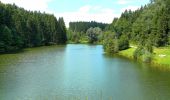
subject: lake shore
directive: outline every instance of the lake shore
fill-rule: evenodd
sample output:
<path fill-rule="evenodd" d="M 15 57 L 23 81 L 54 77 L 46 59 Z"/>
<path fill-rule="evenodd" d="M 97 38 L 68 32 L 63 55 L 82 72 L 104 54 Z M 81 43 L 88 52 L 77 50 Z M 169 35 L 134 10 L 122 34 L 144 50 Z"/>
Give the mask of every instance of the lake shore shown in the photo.
<path fill-rule="evenodd" d="M 161 66 L 168 67 L 170 68 L 170 47 L 161 47 L 159 48 L 154 48 L 154 52 L 151 62 L 152 65 L 156 66 L 160 66 L 163 67 Z M 130 59 L 133 59 L 134 61 L 133 54 L 134 50 L 135 52 L 136 47 L 135 46 L 131 46 L 130 48 L 119 52 L 118 55 L 126 57 Z"/>

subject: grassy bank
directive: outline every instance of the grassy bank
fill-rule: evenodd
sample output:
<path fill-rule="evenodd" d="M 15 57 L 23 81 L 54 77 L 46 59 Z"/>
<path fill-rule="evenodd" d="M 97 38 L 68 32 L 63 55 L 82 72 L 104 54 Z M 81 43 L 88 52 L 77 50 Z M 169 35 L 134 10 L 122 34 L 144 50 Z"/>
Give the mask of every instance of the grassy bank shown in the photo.
<path fill-rule="evenodd" d="M 160 48 L 154 48 L 154 52 L 153 56 L 152 61 L 151 63 L 155 65 L 162 66 L 166 66 L 170 67 L 170 47 L 162 47 Z M 131 46 L 129 49 L 125 50 L 119 52 L 119 55 L 127 57 L 131 59 L 133 59 L 133 52 L 135 51 L 136 47 L 135 46 Z"/>
<path fill-rule="evenodd" d="M 153 63 L 156 64 L 162 65 L 166 65 L 170 67 L 170 47 L 165 47 L 161 48 L 155 48 L 154 50 L 154 54 Z"/>

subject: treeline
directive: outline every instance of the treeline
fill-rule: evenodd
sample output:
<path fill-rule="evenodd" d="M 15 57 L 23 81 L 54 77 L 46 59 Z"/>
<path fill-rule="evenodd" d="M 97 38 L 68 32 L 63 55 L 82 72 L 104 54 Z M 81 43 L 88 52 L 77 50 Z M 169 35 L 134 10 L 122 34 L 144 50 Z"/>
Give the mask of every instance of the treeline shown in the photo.
<path fill-rule="evenodd" d="M 149 40 L 154 46 L 155 46 L 159 47 L 168 45 L 170 41 L 169 39 L 170 35 L 170 1 L 168 0 L 151 0 L 151 3 L 133 12 L 129 10 L 129 11 L 126 10 L 121 16 L 120 18 L 115 18 L 112 23 L 111 25 L 110 25 L 106 28 L 107 30 L 115 32 L 118 36 L 121 36 L 123 34 L 128 36 L 131 41 L 136 43 L 143 44 L 148 43 Z"/>
<path fill-rule="evenodd" d="M 14 5 L 6 4 L 2 4 L 0 1 L 0 53 L 17 51 L 22 49 L 23 48 L 28 47 L 32 47 L 44 45 L 57 44 L 62 44 L 66 43 L 67 38 L 66 35 L 66 31 L 65 24 L 63 18 L 59 18 L 58 21 L 55 16 L 50 14 L 42 13 L 35 11 L 36 12 L 28 11 L 27 11 L 22 8 L 20 8 L 13 4 Z"/>
<path fill-rule="evenodd" d="M 69 29 L 73 31 L 80 32 L 84 32 L 85 33 L 88 29 L 92 27 L 92 28 L 97 27 L 101 28 L 103 31 L 108 24 L 95 22 L 96 21 L 86 22 L 81 21 L 79 22 L 70 22 L 69 25 Z"/>
<path fill-rule="evenodd" d="M 99 38 L 100 37 L 102 32 L 106 27 L 107 25 L 108 27 L 108 24 L 95 22 L 96 21 L 92 21 L 90 22 L 70 22 L 69 25 L 69 29 L 67 33 L 67 35 L 69 42 L 78 43 L 94 43 L 98 42 Z"/>
<path fill-rule="evenodd" d="M 128 41 L 136 45 L 138 45 L 138 47 L 134 53 L 134 57 L 137 58 L 138 56 L 145 55 L 149 55 L 153 53 L 153 46 L 157 47 L 166 46 L 170 44 L 170 0 L 150 0 L 150 3 L 139 9 L 135 11 L 127 10 L 123 13 L 122 14 L 120 18 L 115 18 L 112 23 L 113 24 L 108 25 L 106 29 L 107 31 L 111 31 L 111 35 L 113 31 L 114 35 L 112 39 L 111 37 L 112 42 L 114 40 L 121 39 L 121 37 L 127 37 L 123 39 L 125 39 L 128 43 Z M 106 41 L 105 43 L 105 47 L 106 47 L 112 43 L 112 46 L 114 48 L 108 49 L 108 48 L 104 50 L 108 50 L 112 52 L 116 52 L 113 50 L 117 50 L 116 43 L 111 42 L 111 43 Z"/>

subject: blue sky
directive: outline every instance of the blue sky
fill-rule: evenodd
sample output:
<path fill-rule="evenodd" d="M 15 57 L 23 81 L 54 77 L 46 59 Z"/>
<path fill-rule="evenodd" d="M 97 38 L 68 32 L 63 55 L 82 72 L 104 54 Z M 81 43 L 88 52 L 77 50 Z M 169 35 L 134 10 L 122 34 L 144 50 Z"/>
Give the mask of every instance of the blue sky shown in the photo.
<path fill-rule="evenodd" d="M 140 6 L 148 3 L 150 1 L 148 0 L 54 0 L 47 5 L 49 5 L 49 9 L 52 10 L 53 10 L 57 12 L 71 12 L 75 11 L 80 8 L 86 5 L 97 6 L 101 6 L 105 8 L 107 8 L 114 9 L 119 11 L 123 8 L 126 8 L 128 6 L 137 6 L 141 7 Z"/>
<path fill-rule="evenodd" d="M 42 12 L 52 13 L 53 14 L 57 17 L 64 17 L 67 27 L 68 27 L 68 23 L 71 21 L 94 21 L 106 23 L 111 23 L 114 17 L 119 17 L 122 12 L 127 9 L 135 10 L 148 3 L 149 3 L 149 0 L 1 0 L 1 2 L 6 3 L 15 3 L 15 4 L 28 10 L 34 10 L 32 11 L 38 10 Z"/>

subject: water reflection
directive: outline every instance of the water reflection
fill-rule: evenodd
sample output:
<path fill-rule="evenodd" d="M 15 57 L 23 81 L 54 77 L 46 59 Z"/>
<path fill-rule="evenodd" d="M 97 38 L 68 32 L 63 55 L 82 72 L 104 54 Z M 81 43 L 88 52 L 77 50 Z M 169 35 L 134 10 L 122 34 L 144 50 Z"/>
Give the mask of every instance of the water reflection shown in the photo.
<path fill-rule="evenodd" d="M 92 100 L 152 100 L 166 100 L 170 98 L 170 72 L 166 70 L 160 70 L 156 68 L 150 66 L 146 64 L 137 63 L 133 61 L 120 57 L 114 57 L 106 56 L 103 52 L 102 45 L 78 45 L 70 44 L 66 46 L 57 46 L 43 47 L 28 49 L 24 52 L 16 54 L 0 55 L 0 100 L 25 100 L 29 99 L 34 100 L 83 100 L 87 99 Z"/>

